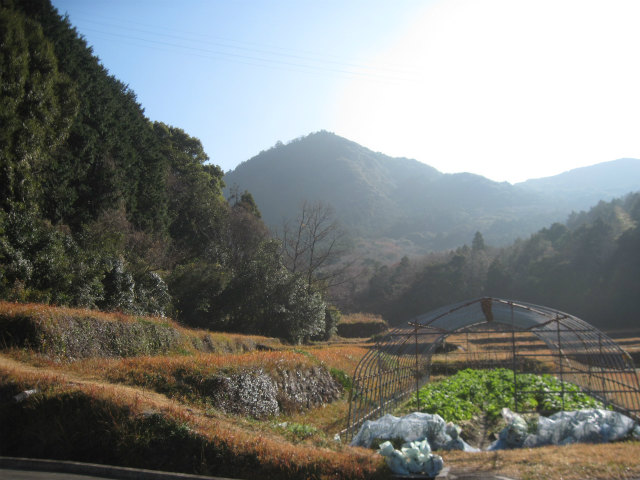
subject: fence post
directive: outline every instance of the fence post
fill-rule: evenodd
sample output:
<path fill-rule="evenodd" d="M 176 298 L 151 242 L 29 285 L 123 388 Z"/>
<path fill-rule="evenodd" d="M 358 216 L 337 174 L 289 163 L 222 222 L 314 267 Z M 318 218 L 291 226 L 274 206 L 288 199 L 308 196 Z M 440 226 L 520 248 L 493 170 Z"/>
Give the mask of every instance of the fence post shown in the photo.
<path fill-rule="evenodd" d="M 418 343 L 418 327 L 417 322 L 414 324 L 415 346 L 415 371 L 416 393 L 416 397 L 417 411 L 420 411 L 419 387 L 419 366 Z"/>

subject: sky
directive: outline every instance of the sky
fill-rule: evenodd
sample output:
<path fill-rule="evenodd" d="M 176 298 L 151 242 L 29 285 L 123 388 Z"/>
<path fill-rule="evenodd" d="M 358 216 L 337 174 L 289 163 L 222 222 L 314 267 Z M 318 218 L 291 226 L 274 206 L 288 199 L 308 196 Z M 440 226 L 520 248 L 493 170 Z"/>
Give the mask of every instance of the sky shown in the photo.
<path fill-rule="evenodd" d="M 200 139 L 211 161 L 228 171 L 280 141 L 284 142 L 325 129 L 387 155 L 414 158 L 447 173 L 472 172 L 497 181 L 516 182 L 553 175 L 575 168 L 626 157 L 640 158 L 640 1 L 631 0 L 181 0 L 52 0 L 53 5 L 72 22 L 110 73 L 129 86 L 150 119 L 173 125 Z"/>

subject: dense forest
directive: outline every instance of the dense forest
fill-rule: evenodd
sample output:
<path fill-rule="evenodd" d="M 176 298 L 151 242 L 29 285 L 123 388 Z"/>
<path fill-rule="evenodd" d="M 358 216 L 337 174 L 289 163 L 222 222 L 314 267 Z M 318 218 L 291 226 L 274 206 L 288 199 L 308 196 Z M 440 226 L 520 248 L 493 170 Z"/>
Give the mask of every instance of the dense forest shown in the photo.
<path fill-rule="evenodd" d="M 554 176 L 513 184 L 493 181 L 480 175 L 468 173 L 444 173 L 416 159 L 390 157 L 327 131 L 320 131 L 284 143 L 280 142 L 239 165 L 223 177 L 228 189 L 236 185 L 250 191 L 260 207 L 265 223 L 272 228 L 280 227 L 282 220 L 296 216 L 300 204 L 305 201 L 330 203 L 335 210 L 336 217 L 349 231 L 360 254 L 388 263 L 399 261 L 404 255 L 413 256 L 455 248 L 469 241 L 476 231 L 481 231 L 487 243 L 496 246 L 506 246 L 555 222 L 563 222 L 571 212 L 586 210 L 602 200 L 609 201 L 640 189 L 640 160 L 624 158 L 572 170 Z"/>
<path fill-rule="evenodd" d="M 377 313 L 394 323 L 456 301 L 487 295 L 543 304 L 570 312 L 606 329 L 632 326 L 640 305 L 640 194 L 633 194 L 572 215 L 565 224 L 557 223 L 507 247 L 491 247 L 478 230 L 470 245 L 422 257 L 406 257 L 391 267 L 375 259 L 354 261 L 349 258 L 348 241 L 333 221 L 331 208 L 311 202 L 274 238 L 267 227 L 252 193 L 232 185 L 225 190 L 222 170 L 210 162 L 199 140 L 176 127 L 148 120 L 131 89 L 109 74 L 66 18 L 61 17 L 48 0 L 0 0 L 0 122 L 0 299 L 93 308 L 139 314 L 170 315 L 190 326 L 276 336 L 292 342 L 330 337 L 339 316 L 327 299 L 345 310 Z M 469 231 L 471 213 L 430 212 L 411 200 L 409 186 L 425 196 L 450 195 L 442 204 L 454 204 L 452 180 L 468 182 L 482 186 L 481 198 L 492 205 L 505 203 L 503 194 L 525 201 L 506 185 L 476 181 L 475 176 L 448 177 L 410 160 L 411 171 L 393 173 L 395 163 L 345 140 L 322 131 L 305 139 L 327 145 L 326 139 L 352 150 L 361 163 L 351 163 L 356 181 L 342 178 L 348 192 L 371 184 L 371 171 L 377 176 L 375 187 L 400 203 L 352 202 L 352 215 L 364 215 L 361 225 L 391 224 L 399 204 L 422 211 L 420 219 L 406 217 L 400 221 L 412 234 L 412 224 L 457 225 L 454 236 Z M 318 163 L 317 188 L 326 191 L 330 183 L 327 165 Z M 267 170 L 278 171 L 278 147 L 261 156 Z M 522 212 L 507 202 L 512 226 L 526 220 Z M 419 177 L 435 186 L 429 190 L 405 182 Z M 481 221 L 497 229 L 491 215 L 484 212 Z M 296 141 L 286 147 L 293 152 L 306 142 Z M 431 245 L 439 244 L 436 237 L 421 238 Z M 367 177 L 360 175 L 367 164 L 372 168 Z"/>
<path fill-rule="evenodd" d="M 303 200 L 331 202 L 342 225 L 348 225 L 351 236 L 369 245 L 373 243 L 388 243 L 395 246 L 393 250 L 411 255 L 454 248 L 462 244 L 477 230 L 482 230 L 490 243 L 505 245 L 514 240 L 518 231 L 532 232 L 556 220 L 564 218 L 570 211 L 556 208 L 563 203 L 550 204 L 545 197 L 505 183 L 494 182 L 481 176 L 468 173 L 444 174 L 424 163 L 406 158 L 394 158 L 368 149 L 352 141 L 329 132 L 321 131 L 273 147 L 243 163 L 223 177 L 228 186 L 237 185 L 252 192 L 268 226 L 277 228 L 284 218 L 294 217 L 300 204 Z M 377 257 L 385 253 L 384 249 L 370 248 L 370 255 Z"/>
<path fill-rule="evenodd" d="M 327 335 L 334 324 L 320 293 L 300 275 L 286 268 L 279 243 L 269 237 L 251 193 L 238 191 L 228 202 L 223 195 L 223 171 L 209 162 L 200 142 L 177 127 L 148 121 L 132 90 L 108 73 L 70 23 L 46 0 L 2 0 L 0 12 L 0 116 L 2 127 L 0 134 L 0 297 L 4 299 L 174 316 L 189 325 L 277 336 L 294 342 Z"/>
<path fill-rule="evenodd" d="M 637 318 L 640 304 L 640 192 L 609 202 L 601 202 L 589 211 L 571 214 L 566 223 L 556 223 L 507 247 L 497 248 L 488 246 L 480 232 L 476 233 L 470 244 L 448 252 L 429 255 L 416 260 L 405 259 L 392 266 L 378 265 L 374 267 L 368 282 L 355 296 L 349 308 L 361 309 L 381 314 L 393 323 L 400 324 L 414 316 L 448 304 L 482 296 L 492 296 L 529 302 L 548 306 L 571 313 L 605 330 L 640 327 Z"/>

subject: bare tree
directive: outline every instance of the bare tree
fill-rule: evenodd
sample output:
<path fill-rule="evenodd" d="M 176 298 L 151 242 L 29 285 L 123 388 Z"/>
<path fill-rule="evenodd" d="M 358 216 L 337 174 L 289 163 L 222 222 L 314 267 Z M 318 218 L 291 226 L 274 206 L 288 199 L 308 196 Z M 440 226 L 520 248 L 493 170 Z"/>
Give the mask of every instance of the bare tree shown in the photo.
<path fill-rule="evenodd" d="M 320 202 L 312 204 L 305 201 L 296 220 L 284 222 L 282 232 L 280 236 L 283 257 L 288 268 L 292 272 L 305 277 L 309 291 L 314 286 L 319 287 L 324 290 L 340 282 L 347 265 L 339 264 L 338 260 L 347 252 L 347 237 L 346 233 L 335 219 L 333 208 Z"/>

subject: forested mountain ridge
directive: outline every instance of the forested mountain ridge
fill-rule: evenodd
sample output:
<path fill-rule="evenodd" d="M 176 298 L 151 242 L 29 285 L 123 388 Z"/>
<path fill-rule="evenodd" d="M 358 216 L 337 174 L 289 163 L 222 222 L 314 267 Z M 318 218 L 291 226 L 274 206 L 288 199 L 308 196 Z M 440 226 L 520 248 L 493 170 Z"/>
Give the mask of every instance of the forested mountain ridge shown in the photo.
<path fill-rule="evenodd" d="M 251 192 L 259 206 L 268 225 L 277 226 L 285 218 L 293 218 L 304 199 L 312 202 L 330 199 L 330 203 L 340 212 L 340 218 L 345 224 L 357 225 L 357 229 L 370 230 L 402 214 L 402 210 L 393 198 L 399 191 L 400 185 L 412 180 L 427 184 L 442 174 L 433 169 L 413 160 L 391 158 L 371 151 L 353 142 L 326 132 L 319 132 L 283 145 L 278 145 L 241 164 L 232 172 L 226 174 L 225 181 L 228 187 L 236 185 Z M 404 162 L 404 168 L 399 167 Z"/>
<path fill-rule="evenodd" d="M 170 313 L 179 320 L 195 326 L 277 336 L 294 342 L 328 334 L 334 325 L 320 292 L 300 276 L 287 271 L 277 242 L 270 238 L 251 195 L 245 191 L 229 204 L 223 196 L 222 169 L 211 164 L 199 141 L 178 128 L 148 121 L 132 90 L 107 72 L 66 18 L 62 18 L 48 0 L 2 0 L 0 8 L 0 117 L 2 124 L 0 137 L 0 298 L 13 301 L 46 303 L 161 315 Z"/>
<path fill-rule="evenodd" d="M 485 244 L 482 234 L 476 233 L 470 247 L 465 245 L 453 251 L 411 260 L 407 258 L 392 266 L 378 266 L 368 283 L 354 298 L 353 304 L 344 307 L 378 313 L 394 323 L 401 324 L 412 317 L 451 303 L 484 296 L 512 299 L 550 306 L 575 315 L 607 331 L 618 329 L 639 329 L 637 314 L 640 307 L 640 192 L 607 202 L 601 202 L 588 211 L 572 214 L 566 223 L 556 223 L 504 248 L 496 248 Z"/>
<path fill-rule="evenodd" d="M 640 160 L 632 158 L 623 158 L 585 167 L 577 168 L 554 176 L 528 180 L 515 185 L 543 195 L 548 198 L 557 199 L 568 205 L 574 210 L 579 211 L 595 205 L 601 200 L 608 201 L 620 196 L 640 190 L 639 184 L 640 174 Z"/>
<path fill-rule="evenodd" d="M 324 301 L 329 285 L 318 279 L 317 250 L 307 248 L 307 272 L 299 271 L 301 250 L 287 251 L 287 244 L 272 238 L 262 218 L 277 228 L 284 218 L 296 218 L 303 200 L 331 202 L 343 224 L 362 238 L 393 242 L 397 258 L 422 251 L 452 249 L 474 238 L 471 247 L 462 247 L 416 261 L 406 258 L 390 268 L 378 256 L 361 264 L 358 278 L 367 285 L 332 297 L 347 309 L 374 311 L 396 321 L 457 300 L 485 294 L 548 304 L 602 322 L 607 314 L 624 324 L 627 313 L 640 308 L 638 224 L 640 220 L 637 195 L 598 205 L 587 213 L 571 214 L 565 225 L 552 222 L 567 219 L 560 197 L 551 198 L 531 190 L 546 188 L 540 180 L 527 186 L 498 183 L 473 174 L 445 174 L 414 160 L 388 157 L 330 133 L 319 132 L 262 153 L 224 176 L 219 167 L 211 164 L 199 141 L 177 127 L 148 121 L 132 90 L 107 72 L 67 20 L 61 17 L 48 0 L 2 0 L 0 11 L 0 121 L 0 299 L 174 316 L 184 323 L 207 328 L 277 336 L 293 342 L 330 336 L 337 318 Z M 575 195 L 571 171 L 550 189 Z M 521 238 L 513 246 L 496 249 L 516 236 Z M 230 187 L 227 201 L 223 194 L 225 178 Z M 597 173 L 602 179 L 615 161 Z M 293 269 L 285 256 L 293 251 Z M 629 181 L 640 179 L 626 171 Z"/>
<path fill-rule="evenodd" d="M 572 210 L 586 209 L 597 203 L 596 195 L 607 193 L 606 200 L 640 189 L 640 176 L 629 175 L 629 168 L 640 168 L 640 160 L 628 160 L 623 170 L 619 161 L 588 168 L 583 172 L 593 172 L 589 185 L 581 186 L 584 175 L 559 175 L 561 182 L 554 181 L 555 177 L 514 185 L 492 181 L 481 176 L 468 173 L 444 174 L 430 166 L 412 159 L 390 157 L 323 130 L 295 140 L 285 145 L 281 143 L 243 163 L 223 177 L 228 188 L 234 185 L 252 192 L 267 225 L 277 229 L 284 219 L 294 218 L 302 201 L 321 201 L 333 206 L 340 221 L 349 228 L 354 236 L 370 240 L 385 239 L 399 244 L 406 253 L 446 250 L 461 245 L 477 231 L 482 231 L 487 242 L 493 245 L 505 245 L 556 221 L 564 221 Z M 620 187 L 616 188 L 616 179 L 620 180 Z"/>

